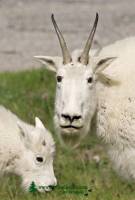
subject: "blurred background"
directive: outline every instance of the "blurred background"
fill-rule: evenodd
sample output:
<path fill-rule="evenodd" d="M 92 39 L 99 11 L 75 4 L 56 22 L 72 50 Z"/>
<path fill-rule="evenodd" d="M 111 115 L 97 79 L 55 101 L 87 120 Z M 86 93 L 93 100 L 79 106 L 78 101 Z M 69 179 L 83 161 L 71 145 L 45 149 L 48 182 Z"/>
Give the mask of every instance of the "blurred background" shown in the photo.
<path fill-rule="evenodd" d="M 96 12 L 99 12 L 100 19 L 95 37 L 95 47 L 103 46 L 122 38 L 135 34 L 135 1 L 131 0 L 61 0 L 0 0 L 0 70 L 2 71 L 11 70 L 9 71 L 18 70 L 41 66 L 33 58 L 34 55 L 44 54 L 45 55 L 61 55 L 59 44 L 50 19 L 51 13 L 54 13 L 58 24 L 63 32 L 69 47 L 71 51 L 77 48 L 82 48 L 87 38 L 95 17 Z"/>

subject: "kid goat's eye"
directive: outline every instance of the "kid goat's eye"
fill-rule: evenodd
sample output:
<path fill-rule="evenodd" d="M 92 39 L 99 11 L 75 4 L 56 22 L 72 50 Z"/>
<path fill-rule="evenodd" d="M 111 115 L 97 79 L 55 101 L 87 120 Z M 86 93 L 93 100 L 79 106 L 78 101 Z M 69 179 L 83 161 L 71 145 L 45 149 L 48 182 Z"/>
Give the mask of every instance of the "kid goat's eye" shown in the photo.
<path fill-rule="evenodd" d="M 62 80 L 62 76 L 57 76 L 57 82 L 61 82 Z"/>
<path fill-rule="evenodd" d="M 42 161 L 43 163 L 43 157 L 36 157 L 36 160 L 41 163 Z"/>
<path fill-rule="evenodd" d="M 93 79 L 94 78 L 90 77 L 87 79 L 88 83 L 92 83 Z"/>

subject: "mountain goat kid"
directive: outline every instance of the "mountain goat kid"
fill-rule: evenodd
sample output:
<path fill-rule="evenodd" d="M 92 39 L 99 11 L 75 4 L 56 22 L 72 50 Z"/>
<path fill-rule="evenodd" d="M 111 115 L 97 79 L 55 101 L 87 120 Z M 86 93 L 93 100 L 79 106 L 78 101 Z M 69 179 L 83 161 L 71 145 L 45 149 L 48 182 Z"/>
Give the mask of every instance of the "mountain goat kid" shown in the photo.
<path fill-rule="evenodd" d="M 80 135 L 80 137 L 84 137 L 88 133 L 93 117 L 95 118 L 97 135 L 103 138 L 108 147 L 108 152 L 116 170 L 117 170 L 120 175 L 127 179 L 131 179 L 135 180 L 135 37 L 124 39 L 102 49 L 99 55 L 95 55 L 89 54 L 98 20 L 98 15 L 96 15 L 95 23 L 90 34 L 83 51 L 75 51 L 71 56 L 68 50 L 64 39 L 55 21 L 54 16 L 51 17 L 62 49 L 63 58 L 43 56 L 36 56 L 47 68 L 56 72 L 57 84 L 55 107 L 55 122 L 60 138 L 63 134 L 70 138 L 73 135 Z"/>
<path fill-rule="evenodd" d="M 38 117 L 35 118 L 35 126 L 27 124 L 19 119 L 18 117 L 2 106 L 0 106 L 0 174 L 9 173 L 13 173 L 22 177 L 22 185 L 24 190 L 28 190 L 32 182 L 34 182 L 40 192 L 43 192 L 50 189 L 49 186 L 55 186 L 57 182 L 54 174 L 53 167 L 53 157 L 55 150 L 55 144 L 53 139 L 51 135 L 47 129 L 46 129 Z M 42 186 L 42 190 L 40 187 L 37 186 Z"/>

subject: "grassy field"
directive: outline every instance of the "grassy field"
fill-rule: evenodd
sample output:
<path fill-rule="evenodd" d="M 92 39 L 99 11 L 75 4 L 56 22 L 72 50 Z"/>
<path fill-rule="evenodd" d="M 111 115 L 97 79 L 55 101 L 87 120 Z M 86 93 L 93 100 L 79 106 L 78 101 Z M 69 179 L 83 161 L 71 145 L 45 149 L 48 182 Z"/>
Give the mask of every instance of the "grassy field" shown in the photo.
<path fill-rule="evenodd" d="M 4 105 L 15 113 L 24 120 L 34 124 L 34 117 L 38 116 L 53 133 L 54 137 L 56 141 L 57 151 L 54 164 L 55 172 L 57 179 L 58 179 L 59 189 L 56 187 L 52 192 L 44 194 L 32 193 L 25 194 L 20 187 L 20 178 L 13 175 L 6 175 L 5 177 L 1 177 L 0 182 L 0 200 L 38 200 L 42 199 L 55 200 L 61 199 L 74 200 L 90 199 L 91 200 L 135 200 L 135 189 L 134 184 L 130 184 L 123 181 L 116 175 L 111 168 L 111 165 L 108 159 L 102 144 L 100 140 L 93 135 L 89 135 L 82 143 L 80 147 L 74 151 L 61 149 L 54 131 L 53 124 L 53 116 L 54 100 L 55 86 L 54 75 L 42 69 L 37 70 L 15 73 L 4 73 L 0 74 L 0 104 Z M 100 155 L 100 162 L 96 163 L 93 159 L 93 155 Z M 88 193 L 85 188 L 82 190 L 83 186 L 87 187 L 89 189 Z M 71 188 L 64 191 L 64 186 Z M 75 188 L 79 188 L 76 192 Z M 70 191 L 72 187 L 74 190 Z"/>

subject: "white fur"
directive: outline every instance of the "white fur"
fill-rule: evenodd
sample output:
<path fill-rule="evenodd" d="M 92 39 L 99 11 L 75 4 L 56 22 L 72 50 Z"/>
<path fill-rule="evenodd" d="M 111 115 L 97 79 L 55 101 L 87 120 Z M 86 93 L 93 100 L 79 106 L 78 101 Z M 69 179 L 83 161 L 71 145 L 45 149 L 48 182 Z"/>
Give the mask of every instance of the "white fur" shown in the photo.
<path fill-rule="evenodd" d="M 109 155 L 111 159 L 114 164 L 115 169 L 117 170 L 119 174 L 125 178 L 135 180 L 135 37 L 131 37 L 117 42 L 111 45 L 106 47 L 100 52 L 100 56 L 118 56 L 117 60 L 108 67 L 105 71 L 105 73 L 117 80 L 120 85 L 108 87 L 104 85 L 99 83 L 97 86 L 98 94 L 97 125 L 97 133 L 108 145 L 108 149 Z"/>
<path fill-rule="evenodd" d="M 55 106 L 55 115 L 54 120 L 58 135 L 60 139 L 61 143 L 63 143 L 62 136 L 67 135 L 75 135 L 82 139 L 88 132 L 90 128 L 92 118 L 95 112 L 97 103 L 96 98 L 96 80 L 99 73 L 99 69 L 107 67 L 113 59 L 108 58 L 104 58 L 100 60 L 98 57 L 93 56 L 97 51 L 93 51 L 89 61 L 89 65 L 84 65 L 77 61 L 82 51 L 81 50 L 72 52 L 72 62 L 68 64 L 64 65 L 63 64 L 62 58 L 58 57 L 38 56 L 34 56 L 37 58 L 45 65 L 47 69 L 51 70 L 56 72 L 56 77 L 62 76 L 62 81 L 57 83 L 56 95 Z M 63 117 L 63 115 L 72 116 L 70 117 L 76 116 L 81 118 L 75 118 L 71 124 L 68 118 Z M 92 83 L 88 83 L 88 80 L 91 76 L 93 80 Z M 100 65 L 99 62 L 102 60 L 103 61 Z"/>
<path fill-rule="evenodd" d="M 53 169 L 53 155 L 55 150 L 55 146 L 53 138 L 49 132 L 44 126 L 40 120 L 36 116 L 35 121 L 35 126 L 27 124 L 19 119 L 18 117 L 2 106 L 0 106 L 0 174 L 9 173 L 13 173 L 18 175 L 22 177 L 22 185 L 25 190 L 28 190 L 30 185 L 33 181 L 37 186 L 43 186 L 56 185 L 56 180 Z M 37 156 L 43 158 L 43 162 L 39 162 L 36 160 Z M 42 192 L 44 191 L 42 188 Z"/>
<path fill-rule="evenodd" d="M 72 53 L 72 62 L 64 66 L 60 61 L 60 57 L 56 62 L 56 59 L 50 58 L 53 62 L 53 71 L 56 71 L 56 76 L 62 76 L 63 78 L 62 82 L 58 82 L 57 85 L 55 107 L 55 123 L 60 139 L 62 134 L 70 135 L 79 135 L 83 137 L 88 133 L 91 123 L 93 117 L 96 116 L 96 123 L 97 133 L 108 145 L 108 152 L 116 170 L 124 177 L 128 179 L 135 179 L 135 37 L 131 37 L 117 42 L 102 49 L 99 55 L 94 56 L 93 52 L 90 52 L 89 64 L 86 66 L 79 63 L 78 58 L 81 52 L 80 50 Z M 64 112 L 68 116 L 80 115 L 82 117 L 71 122 L 75 127 L 83 127 L 79 129 L 69 128 L 62 128 L 61 125 L 65 126 L 70 124 L 69 119 L 65 119 L 61 116 Z M 38 57 L 42 63 L 48 66 L 48 62 L 45 55 L 41 57 Z M 106 57 L 117 57 L 112 63 Z M 93 82 L 88 84 L 87 80 L 89 77 L 93 77 Z"/>

